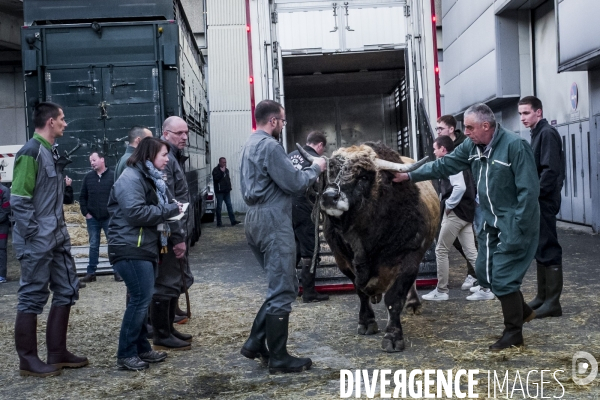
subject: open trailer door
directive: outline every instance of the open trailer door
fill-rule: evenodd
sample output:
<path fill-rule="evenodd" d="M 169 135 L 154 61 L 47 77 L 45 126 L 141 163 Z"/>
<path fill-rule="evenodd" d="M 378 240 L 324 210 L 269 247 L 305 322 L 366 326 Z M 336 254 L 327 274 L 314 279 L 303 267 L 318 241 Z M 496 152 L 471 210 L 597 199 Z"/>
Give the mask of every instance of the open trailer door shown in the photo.
<path fill-rule="evenodd" d="M 418 59 L 421 53 L 413 53 L 409 31 L 410 15 L 403 1 L 386 1 L 371 5 L 356 2 L 334 3 L 328 4 L 309 2 L 276 2 L 273 6 L 271 33 L 275 43 L 270 57 L 273 98 L 285 105 L 287 123 L 283 137 L 285 147 L 288 152 L 295 149 L 295 143 L 306 143 L 306 135 L 313 130 L 324 131 L 328 141 L 325 155 L 331 155 L 335 149 L 367 141 L 381 141 L 406 156 L 416 158 L 427 151 L 428 138 L 434 139 L 423 102 L 419 107 L 423 80 L 417 72 L 422 64 Z M 321 233 L 319 252 L 321 262 L 316 271 L 316 285 L 319 291 L 353 289 L 353 285 L 339 270 Z M 421 266 L 417 285 L 429 285 L 437 283 L 434 251 L 429 251 Z"/>

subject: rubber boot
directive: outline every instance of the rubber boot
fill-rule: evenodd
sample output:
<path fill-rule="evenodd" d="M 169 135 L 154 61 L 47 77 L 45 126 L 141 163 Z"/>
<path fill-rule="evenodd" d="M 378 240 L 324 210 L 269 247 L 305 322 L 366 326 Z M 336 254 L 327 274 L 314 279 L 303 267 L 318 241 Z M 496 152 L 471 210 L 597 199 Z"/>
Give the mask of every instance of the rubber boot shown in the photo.
<path fill-rule="evenodd" d="M 153 297 L 151 305 L 151 319 L 153 327 L 153 346 L 154 350 L 190 350 L 191 346 L 189 343 L 177 338 L 171 334 L 171 321 L 169 315 L 169 313 L 171 298 Z"/>
<path fill-rule="evenodd" d="M 546 267 L 538 263 L 537 264 L 537 295 L 532 301 L 528 303 L 529 307 L 535 310 L 541 306 L 544 302 L 546 298 Z"/>
<path fill-rule="evenodd" d="M 312 259 L 308 258 L 302 258 L 300 262 L 302 267 L 301 274 L 301 281 L 303 290 L 302 297 L 303 303 L 316 302 L 325 301 L 329 299 L 329 295 L 318 293 L 315 289 L 315 272 L 311 273 L 310 271 Z"/>
<path fill-rule="evenodd" d="M 492 351 L 498 351 L 510 348 L 513 346 L 518 347 L 523 345 L 522 327 L 523 325 L 523 301 L 520 293 L 518 291 L 502 296 L 498 296 L 500 301 L 504 318 L 504 322 L 505 328 L 502 337 L 495 343 L 488 348 Z"/>
<path fill-rule="evenodd" d="M 269 350 L 269 373 L 276 373 L 281 372 L 286 373 L 301 372 L 310 369 L 313 361 L 309 358 L 300 358 L 289 355 L 287 351 L 289 313 L 275 315 L 271 314 L 266 314 L 266 328 L 267 342 Z"/>
<path fill-rule="evenodd" d="M 188 343 L 192 341 L 193 336 L 189 334 L 182 333 L 176 330 L 173 325 L 176 314 L 176 310 L 178 307 L 178 298 L 172 298 L 170 302 L 169 315 L 171 331 L 172 335 L 181 340 L 188 342 Z"/>
<path fill-rule="evenodd" d="M 71 306 L 58 306 L 52 305 L 49 313 L 46 330 L 47 359 L 47 363 L 58 368 L 79 368 L 88 365 L 90 361 L 85 357 L 80 357 L 75 355 L 68 351 L 66 347 L 68 324 Z"/>
<path fill-rule="evenodd" d="M 523 323 L 527 323 L 536 318 L 536 312 L 525 302 L 524 297 L 521 291 L 519 291 L 519 292 L 521 299 L 523 311 Z"/>
<path fill-rule="evenodd" d="M 44 377 L 58 375 L 62 372 L 60 369 L 54 366 L 45 363 L 39 359 L 37 351 L 37 315 L 32 313 L 26 313 L 18 312 L 15 324 L 15 344 L 19 359 L 20 376 L 29 376 Z"/>
<path fill-rule="evenodd" d="M 265 302 L 259 310 L 253 323 L 249 338 L 245 342 L 240 352 L 244 356 L 250 359 L 255 359 L 259 357 L 262 365 L 267 367 L 269 358 L 269 352 L 266 346 L 266 317 L 267 303 Z"/>
<path fill-rule="evenodd" d="M 560 298 L 563 286 L 563 274 L 561 265 L 554 265 L 545 268 L 546 276 L 546 295 L 545 302 L 536 311 L 536 318 L 557 317 L 562 316 L 562 308 L 560 302 Z"/>

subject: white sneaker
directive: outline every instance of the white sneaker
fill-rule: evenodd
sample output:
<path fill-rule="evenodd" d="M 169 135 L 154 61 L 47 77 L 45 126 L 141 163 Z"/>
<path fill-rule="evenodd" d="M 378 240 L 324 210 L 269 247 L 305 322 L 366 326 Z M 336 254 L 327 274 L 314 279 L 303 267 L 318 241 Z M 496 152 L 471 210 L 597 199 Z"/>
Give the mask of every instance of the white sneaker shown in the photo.
<path fill-rule="evenodd" d="M 447 293 L 443 293 L 438 291 L 436 287 L 434 290 L 427 294 L 422 296 L 422 299 L 432 301 L 445 301 L 449 299 L 449 295 Z"/>
<path fill-rule="evenodd" d="M 479 285 L 477 285 L 472 287 L 468 290 L 472 293 L 475 293 L 479 291 L 481 288 L 481 286 Z"/>
<path fill-rule="evenodd" d="M 466 297 L 467 300 L 494 300 L 496 296 L 492 293 L 490 289 L 484 288 L 480 288 L 480 290 Z"/>
<path fill-rule="evenodd" d="M 468 274 L 464 282 L 461 287 L 461 290 L 465 291 L 473 287 L 473 286 L 477 281 L 478 280 L 474 277 Z"/>

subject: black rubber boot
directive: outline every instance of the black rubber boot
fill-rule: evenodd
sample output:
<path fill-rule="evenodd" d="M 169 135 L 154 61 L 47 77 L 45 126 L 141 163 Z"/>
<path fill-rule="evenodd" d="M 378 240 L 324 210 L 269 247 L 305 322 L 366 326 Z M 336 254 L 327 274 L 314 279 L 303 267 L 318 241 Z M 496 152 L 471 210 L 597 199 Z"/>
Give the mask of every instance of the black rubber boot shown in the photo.
<path fill-rule="evenodd" d="M 91 282 L 96 282 L 96 275 L 94 274 L 86 274 L 84 277 L 80 278 L 79 279 L 80 282 L 88 283 Z"/>
<path fill-rule="evenodd" d="M 562 265 L 554 265 L 545 268 L 546 276 L 546 297 L 544 303 L 536 311 L 536 318 L 557 317 L 562 316 L 562 308 L 560 302 L 560 298 L 563 286 L 563 280 Z"/>
<path fill-rule="evenodd" d="M 172 298 L 170 302 L 169 315 L 170 324 L 171 330 L 172 335 L 179 339 L 187 342 L 191 342 L 193 337 L 192 335 L 183 333 L 177 331 L 173 325 L 176 314 L 176 310 L 178 307 L 178 298 Z"/>
<path fill-rule="evenodd" d="M 244 356 L 250 359 L 255 359 L 259 357 L 262 365 L 267 367 L 269 358 L 269 352 L 266 346 L 266 317 L 267 303 L 265 302 L 259 310 L 253 323 L 249 338 L 245 342 L 240 352 Z"/>
<path fill-rule="evenodd" d="M 495 343 L 488 348 L 492 351 L 498 351 L 510 348 L 513 346 L 518 347 L 523 345 L 522 327 L 523 325 L 523 301 L 520 292 L 518 291 L 502 296 L 498 296 L 501 303 L 505 328 L 502 337 Z"/>
<path fill-rule="evenodd" d="M 546 298 L 546 267 L 538 263 L 537 264 L 537 295 L 532 301 L 528 303 L 529 307 L 535 310 L 541 306 L 544 302 Z"/>
<path fill-rule="evenodd" d="M 310 369 L 313 361 L 309 358 L 300 358 L 289 355 L 287 351 L 289 313 L 275 315 L 271 314 L 266 314 L 266 328 L 267 342 L 269 350 L 269 373 L 276 373 L 281 372 L 286 373 L 301 372 Z"/>
<path fill-rule="evenodd" d="M 526 323 L 530 322 L 532 320 L 536 317 L 536 312 L 525 302 L 524 297 L 521 291 L 519 291 L 519 292 L 521 299 L 523 311 L 523 322 Z"/>
<path fill-rule="evenodd" d="M 171 298 L 153 297 L 151 305 L 151 319 L 153 327 L 153 346 L 154 350 L 191 350 L 191 345 L 187 342 L 179 339 L 171 334 L 171 321 L 169 315 L 169 313 Z"/>
<path fill-rule="evenodd" d="M 302 267 L 301 274 L 301 281 L 303 290 L 302 297 L 303 303 L 317 302 L 329 300 L 329 296 L 325 294 L 318 293 L 315 289 L 315 272 L 311 273 L 310 270 L 312 259 L 308 258 L 302 258 L 300 262 Z"/>
<path fill-rule="evenodd" d="M 48 317 L 46 332 L 47 356 L 47 363 L 58 368 L 79 368 L 88 365 L 90 361 L 85 357 L 80 357 L 75 355 L 68 351 L 66 347 L 68 324 L 71 306 L 56 306 L 52 305 Z"/>
<path fill-rule="evenodd" d="M 60 369 L 54 366 L 45 363 L 39 359 L 37 351 L 37 315 L 32 313 L 26 313 L 18 312 L 15 324 L 15 340 L 16 348 L 20 362 L 19 367 L 21 376 L 29 376 L 44 377 L 58 375 L 62 372 Z"/>

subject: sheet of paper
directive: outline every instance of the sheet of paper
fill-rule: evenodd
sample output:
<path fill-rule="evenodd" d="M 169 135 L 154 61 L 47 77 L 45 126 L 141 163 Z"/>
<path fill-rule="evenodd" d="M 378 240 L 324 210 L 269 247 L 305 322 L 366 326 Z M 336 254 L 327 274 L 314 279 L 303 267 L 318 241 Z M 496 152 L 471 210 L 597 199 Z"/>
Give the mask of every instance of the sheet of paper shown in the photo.
<path fill-rule="evenodd" d="M 184 203 L 183 202 L 182 207 L 183 212 L 176 216 L 168 219 L 168 221 L 176 221 L 181 220 L 181 218 L 185 215 L 185 211 L 186 211 L 189 205 L 189 203 Z"/>

